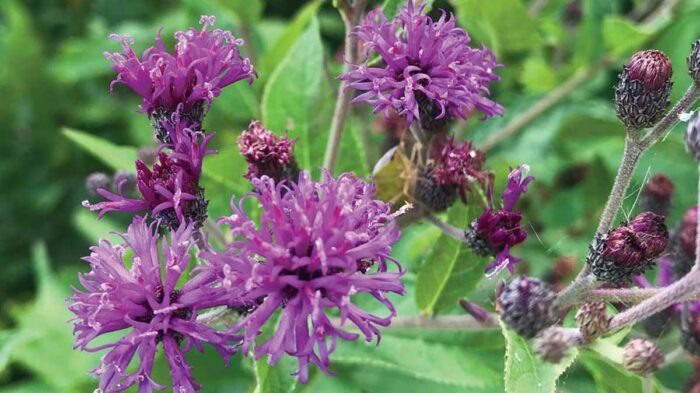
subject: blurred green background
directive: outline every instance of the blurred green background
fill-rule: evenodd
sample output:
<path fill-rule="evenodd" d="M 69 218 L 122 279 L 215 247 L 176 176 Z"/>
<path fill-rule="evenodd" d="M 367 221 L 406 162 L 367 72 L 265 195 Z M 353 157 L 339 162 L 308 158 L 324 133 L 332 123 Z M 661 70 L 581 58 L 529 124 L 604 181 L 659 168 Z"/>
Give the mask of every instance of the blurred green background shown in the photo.
<path fill-rule="evenodd" d="M 153 146 L 148 119 L 137 111 L 138 98 L 121 85 L 110 95 L 108 85 L 114 75 L 102 52 L 121 49 L 107 37 L 112 32 L 133 35 L 138 53 L 152 43 L 157 28 L 163 26 L 167 45 L 173 43 L 172 32 L 196 25 L 201 14 L 216 15 L 217 25 L 248 41 L 243 53 L 252 59 L 261 76 L 251 88 L 244 83 L 225 89 L 207 117 L 205 128 L 217 131 L 216 145 L 223 152 L 209 161 L 210 173 L 205 185 L 214 217 L 226 213 L 230 193 L 246 192 L 243 161 L 236 155 L 235 138 L 251 119 L 264 117 L 265 95 L 302 87 L 296 84 L 268 86 L 276 69 L 306 78 L 307 114 L 307 152 L 313 157 L 321 154 L 332 111 L 337 76 L 341 71 L 342 22 L 330 1 L 274 0 L 64 0 L 3 0 L 0 4 L 0 198 L 0 376 L 0 392 L 92 392 L 96 382 L 87 374 L 100 357 L 74 352 L 64 300 L 84 265 L 80 258 L 97 238 L 125 228 L 127 217 L 117 216 L 98 222 L 79 203 L 89 197 L 84 186 L 86 176 L 96 170 L 112 174 L 116 166 L 111 145 L 100 151 L 87 135 L 94 135 L 120 146 Z M 492 48 L 503 65 L 501 82 L 493 85 L 492 95 L 507 108 L 505 117 L 480 122 L 477 118 L 455 126 L 455 132 L 479 144 L 564 84 L 574 84 L 549 109 L 489 151 L 488 164 L 501 180 L 509 167 L 526 162 L 537 179 L 524 203 L 530 239 L 518 252 L 527 260 L 522 268 L 537 276 L 548 276 L 554 259 L 569 255 L 582 262 L 619 162 L 625 135 L 611 104 L 614 82 L 623 62 L 638 49 L 656 48 L 667 52 L 675 68 L 672 98 L 678 100 L 690 82 L 684 67 L 691 43 L 700 36 L 700 0 L 436 0 L 431 8 L 453 11 L 476 45 L 483 43 Z M 453 332 L 399 332 L 388 332 L 379 348 L 358 343 L 342 344 L 333 360 L 337 379 L 315 373 L 309 385 L 294 390 L 314 392 L 503 392 L 504 340 L 499 331 Z M 671 224 L 695 201 L 696 171 L 693 161 L 685 154 L 679 125 L 673 134 L 643 157 L 625 206 L 625 213 L 633 214 L 642 180 L 656 173 L 665 173 L 675 181 L 677 193 Z M 572 392 L 641 392 L 641 379 L 629 375 L 592 351 L 562 376 L 558 390 Z M 360 105 L 348 124 L 339 167 L 366 176 L 386 145 L 382 124 Z M 226 370 L 214 353 L 189 355 L 204 392 L 246 392 L 255 387 L 252 362 L 237 357 Z M 416 274 L 426 262 L 427 247 L 440 235 L 433 227 L 421 223 L 407 229 L 395 253 L 409 269 L 406 279 L 409 294 L 398 303 L 401 316 L 427 311 L 414 303 Z M 681 362 L 659 373 L 659 385 L 680 392 L 693 368 Z M 458 293 L 492 309 L 493 282 L 483 281 Z M 453 303 L 433 313 L 460 313 Z M 672 335 L 659 345 L 672 349 L 677 337 Z M 156 372 L 162 382 L 168 379 L 163 363 Z M 323 46 L 308 46 L 309 37 L 319 37 Z M 92 145 L 92 155 L 79 145 Z"/>

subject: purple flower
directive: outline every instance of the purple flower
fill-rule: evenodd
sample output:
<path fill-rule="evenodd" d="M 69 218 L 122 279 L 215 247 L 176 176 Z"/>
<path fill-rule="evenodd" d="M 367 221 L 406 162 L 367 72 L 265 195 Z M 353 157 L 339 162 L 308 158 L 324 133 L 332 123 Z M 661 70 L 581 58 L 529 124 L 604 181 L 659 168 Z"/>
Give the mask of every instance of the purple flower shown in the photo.
<path fill-rule="evenodd" d="M 500 66 L 491 51 L 484 47 L 480 49 L 469 47 L 471 39 L 467 32 L 457 26 L 453 15 L 447 17 L 444 11 L 436 23 L 428 16 L 422 14 L 426 5 L 415 6 L 410 0 L 407 7 L 401 9 L 394 20 L 389 21 L 380 10 L 369 13 L 363 24 L 357 27 L 356 33 L 369 59 L 338 79 L 349 81 L 349 86 L 364 93 L 356 97 L 352 102 L 366 102 L 375 107 L 375 113 L 383 110 L 388 117 L 393 108 L 400 115 L 405 117 L 409 125 L 415 119 L 421 120 L 442 119 L 447 116 L 465 119 L 476 110 L 481 110 L 486 116 L 501 115 L 504 109 L 496 102 L 488 98 L 490 82 L 500 79 L 493 71 Z M 375 53 L 382 59 L 381 65 L 371 65 Z"/>
<path fill-rule="evenodd" d="M 522 213 L 513 210 L 520 196 L 527 191 L 528 184 L 535 178 L 526 174 L 530 168 L 526 165 L 522 165 L 509 173 L 507 186 L 502 194 L 503 204 L 502 209 L 486 208 L 479 218 L 472 222 L 466 234 L 468 243 L 474 252 L 481 256 L 492 255 L 497 259 L 486 267 L 487 277 L 491 278 L 507 267 L 512 274 L 514 271 L 514 265 L 523 259 L 510 255 L 510 248 L 525 241 L 528 233 L 521 226 Z"/>
<path fill-rule="evenodd" d="M 645 263 L 658 257 L 667 247 L 669 236 L 664 217 L 651 212 L 643 212 L 624 225 L 622 225 L 610 232 L 605 241 L 605 245 L 602 254 L 603 258 L 613 261 L 616 265 L 630 267 Z"/>
<path fill-rule="evenodd" d="M 287 136 L 279 137 L 270 131 L 264 129 L 259 121 L 254 121 L 250 123 L 249 128 L 240 135 L 237 142 L 241 153 L 246 159 L 248 163 L 248 172 L 243 176 L 250 180 L 265 175 L 270 177 L 277 181 L 288 178 L 295 181 L 298 176 L 299 169 L 295 161 L 293 151 L 293 146 L 296 140 L 289 140 Z"/>
<path fill-rule="evenodd" d="M 335 179 L 325 170 L 322 182 L 312 181 L 307 170 L 300 174 L 298 183 L 276 183 L 268 177 L 252 179 L 257 192 L 249 194 L 236 205 L 232 200 L 233 215 L 218 220 L 229 225 L 235 239 L 225 253 L 206 252 L 201 256 L 218 269 L 222 287 L 239 290 L 232 298 L 237 304 L 248 303 L 251 309 L 232 331 L 244 329 L 243 352 L 247 353 L 264 325 L 269 323 L 275 311 L 281 310 L 274 334 L 266 341 L 255 345 L 255 359 L 268 355 L 270 364 L 276 363 L 285 353 L 298 358 L 297 374 L 301 382 L 308 381 L 308 367 L 311 362 L 329 375 L 329 355 L 335 350 L 338 338 L 352 341 L 360 336 L 342 329 L 348 321 L 354 325 L 368 342 L 381 335 L 377 326 L 388 326 L 397 312 L 386 294 L 391 293 L 404 294 L 404 287 L 400 280 L 402 273 L 399 263 L 391 257 L 391 247 L 399 238 L 399 232 L 389 204 L 374 199 L 375 186 L 346 173 Z M 353 294 L 366 293 L 389 310 L 384 317 L 369 313 L 353 302 Z M 262 209 L 259 226 L 247 216 L 243 209 L 245 198 L 255 198 Z M 399 271 L 389 272 L 388 262 L 393 262 Z"/>
<path fill-rule="evenodd" d="M 85 290 L 74 289 L 74 293 L 67 301 L 69 310 L 75 314 L 74 323 L 75 347 L 88 352 L 110 349 L 93 373 L 100 378 L 99 389 L 103 392 L 122 392 L 137 384 L 139 393 L 146 393 L 167 388 L 152 380 L 151 375 L 157 347 L 161 344 L 171 372 L 173 392 L 194 392 L 200 388 L 193 379 L 190 367 L 183 355 L 194 347 L 201 351 L 203 343 L 207 343 L 216 349 L 224 359 L 235 352 L 235 348 L 226 342 L 238 338 L 216 330 L 196 321 L 199 311 L 224 304 L 226 297 L 223 290 L 212 285 L 214 277 L 208 272 L 195 270 L 195 275 L 178 288 L 175 287 L 189 267 L 194 223 L 184 224 L 170 234 L 170 243 L 164 237 L 160 251 L 158 244 L 159 237 L 154 224 L 148 225 L 143 217 L 135 217 L 126 234 L 121 235 L 125 242 L 116 246 L 104 239 L 91 248 L 91 255 L 83 259 L 91 265 L 91 271 L 78 277 Z M 95 346 L 89 346 L 98 336 L 124 330 L 123 337 L 113 342 Z M 138 356 L 138 366 L 129 368 L 134 356 Z M 125 265 L 124 258 L 129 258 L 130 262 Z"/>
<path fill-rule="evenodd" d="M 147 211 L 154 217 L 159 218 L 164 226 L 177 228 L 181 222 L 192 221 L 199 225 L 206 219 L 207 202 L 199 182 L 202 170 L 202 162 L 205 156 L 215 152 L 206 149 L 206 145 L 214 134 L 206 135 L 202 132 L 187 128 L 182 122 L 175 120 L 175 126 L 171 127 L 167 122 L 163 122 L 172 143 L 162 145 L 158 154 L 158 160 L 150 170 L 141 160 L 136 160 L 137 187 L 141 195 L 141 198 L 128 198 L 121 189 L 117 195 L 106 189 L 99 189 L 97 193 L 108 200 L 92 204 L 87 201 L 82 202 L 84 206 L 94 211 L 99 211 L 99 218 L 112 211 L 128 211 L 132 212 Z"/>
<path fill-rule="evenodd" d="M 131 47 L 133 41 L 130 37 L 113 34 L 111 38 L 120 41 L 124 52 L 105 53 L 105 57 L 111 61 L 118 77 L 111 83 L 111 88 L 117 83 L 124 83 L 143 98 L 141 110 L 150 116 L 164 114 L 166 118 L 180 107 L 184 115 L 193 123 L 200 123 L 205 110 L 204 103 L 211 105 L 212 100 L 221 93 L 221 89 L 243 79 L 247 79 L 252 84 L 256 73 L 249 59 L 241 57 L 238 47 L 243 45 L 243 41 L 234 37 L 231 32 L 219 29 L 209 29 L 215 22 L 215 16 L 202 16 L 200 22 L 203 26 L 201 32 L 192 27 L 188 31 L 175 33 L 176 43 L 173 55 L 166 50 L 159 31 L 156 37 L 155 46 L 147 49 L 140 60 Z"/>
<path fill-rule="evenodd" d="M 461 199 L 466 202 L 466 192 L 472 189 L 473 183 L 477 182 L 484 185 L 489 178 L 489 174 L 482 170 L 485 158 L 483 153 L 479 150 L 474 148 L 470 141 L 465 141 L 455 146 L 454 138 L 449 138 L 445 144 L 437 152 L 434 158 L 435 166 L 432 168 L 431 175 L 438 185 L 445 186 L 458 189 Z"/>

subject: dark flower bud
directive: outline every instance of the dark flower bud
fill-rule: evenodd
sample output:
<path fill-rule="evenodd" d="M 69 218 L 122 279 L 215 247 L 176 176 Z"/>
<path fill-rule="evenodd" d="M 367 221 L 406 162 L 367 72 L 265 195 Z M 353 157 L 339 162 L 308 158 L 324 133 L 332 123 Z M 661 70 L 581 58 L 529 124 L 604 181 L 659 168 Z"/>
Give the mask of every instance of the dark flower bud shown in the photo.
<path fill-rule="evenodd" d="M 691 315 L 688 317 L 687 324 L 682 324 L 680 342 L 681 346 L 689 353 L 696 356 L 700 356 L 700 315 Z"/>
<path fill-rule="evenodd" d="M 651 127 L 662 117 L 670 102 L 669 98 L 671 87 L 672 65 L 666 54 L 657 50 L 647 50 L 636 53 L 624 67 L 622 72 L 619 76 L 619 81 L 615 88 L 615 105 L 618 118 L 630 129 L 639 129 Z"/>
<path fill-rule="evenodd" d="M 511 329 L 526 338 L 532 338 L 544 329 L 553 325 L 559 320 L 558 309 L 555 303 L 556 295 L 549 285 L 537 279 L 522 276 L 512 280 L 509 284 L 504 287 L 498 297 L 498 307 L 502 321 Z"/>
<path fill-rule="evenodd" d="M 671 243 L 669 247 L 672 254 L 672 269 L 674 274 L 678 277 L 684 277 L 691 269 L 695 263 L 695 255 L 698 211 L 696 205 L 687 210 L 680 221 L 674 229 L 671 238 Z"/>
<path fill-rule="evenodd" d="M 686 151 L 700 164 L 700 114 L 696 111 L 688 122 L 687 129 L 685 135 L 685 141 Z"/>
<path fill-rule="evenodd" d="M 700 40 L 696 40 L 692 45 L 691 52 L 687 59 L 688 68 L 688 72 L 691 77 L 695 83 L 700 83 Z"/>
<path fill-rule="evenodd" d="M 521 227 L 522 213 L 517 211 L 493 210 L 487 209 L 479 218 L 473 221 L 466 233 L 466 242 L 477 255 L 484 256 L 495 255 L 507 246 L 510 247 L 523 242 L 527 237 L 527 232 Z"/>
<path fill-rule="evenodd" d="M 650 212 L 643 212 L 630 221 L 616 228 L 607 234 L 597 236 L 596 240 L 591 247 L 587 261 L 592 271 L 596 276 L 598 280 L 614 285 L 620 285 L 626 283 L 630 277 L 643 273 L 666 248 L 669 236 L 664 217 Z"/>
<path fill-rule="evenodd" d="M 558 364 L 569 351 L 570 348 L 576 344 L 577 339 L 576 335 L 569 329 L 558 327 L 551 327 L 539 333 L 532 343 L 533 352 L 539 356 L 543 361 L 551 363 Z"/>
<path fill-rule="evenodd" d="M 118 190 L 119 194 L 129 194 L 135 192 L 136 188 L 136 175 L 132 172 L 120 170 L 115 173 L 113 177 L 113 182 L 112 186 L 114 190 Z"/>
<path fill-rule="evenodd" d="M 158 150 L 155 148 L 146 146 L 142 146 L 137 151 L 137 158 L 141 161 L 148 166 L 152 166 L 156 162 L 158 155 Z"/>
<path fill-rule="evenodd" d="M 97 189 L 109 189 L 111 182 L 110 177 L 104 173 L 100 172 L 96 172 L 87 176 L 85 183 L 85 187 L 88 193 L 93 196 L 98 196 Z"/>
<path fill-rule="evenodd" d="M 674 184 L 668 177 L 663 174 L 658 174 L 647 181 L 642 191 L 641 206 L 643 211 L 649 211 L 666 217 L 671 213 L 672 201 L 674 194 Z"/>
<path fill-rule="evenodd" d="M 607 332 L 609 325 L 610 317 L 607 313 L 605 303 L 585 303 L 580 306 L 578 311 L 574 318 L 579 324 L 579 330 L 584 340 L 590 341 Z"/>
<path fill-rule="evenodd" d="M 259 121 L 254 121 L 250 123 L 248 130 L 242 133 L 237 142 L 241 153 L 246 159 L 248 163 L 248 172 L 243 176 L 251 180 L 257 177 L 268 176 L 277 182 L 284 180 L 297 182 L 300 171 L 294 157 L 293 150 L 294 140 L 290 140 L 287 136 L 279 137 L 270 131 L 264 129 Z"/>
<path fill-rule="evenodd" d="M 664 361 L 664 356 L 660 349 L 653 342 L 642 339 L 635 339 L 628 342 L 624 349 L 623 358 L 623 366 L 627 371 L 644 376 L 659 370 Z"/>
<path fill-rule="evenodd" d="M 429 208 L 435 212 L 440 212 L 449 208 L 456 201 L 458 193 L 457 188 L 452 185 L 443 185 L 438 183 L 431 172 L 428 172 L 423 175 L 418 177 L 416 180 L 414 195 L 415 200 Z"/>

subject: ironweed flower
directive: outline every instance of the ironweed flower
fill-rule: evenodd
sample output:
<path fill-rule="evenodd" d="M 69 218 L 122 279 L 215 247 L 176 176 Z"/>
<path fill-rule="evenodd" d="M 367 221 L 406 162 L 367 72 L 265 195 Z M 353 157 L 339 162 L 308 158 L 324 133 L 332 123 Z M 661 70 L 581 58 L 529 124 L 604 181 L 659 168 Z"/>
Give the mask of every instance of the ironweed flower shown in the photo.
<path fill-rule="evenodd" d="M 352 102 L 366 102 L 375 107 L 374 113 L 383 111 L 388 117 L 392 109 L 405 118 L 409 126 L 416 119 L 422 122 L 425 129 L 431 130 L 430 121 L 456 117 L 465 119 L 478 109 L 487 116 L 501 115 L 504 109 L 497 103 L 489 98 L 489 84 L 500 79 L 493 71 L 500 66 L 496 61 L 494 54 L 488 48 L 473 48 L 469 46 L 471 39 L 466 31 L 456 26 L 455 18 L 443 12 L 439 20 L 435 21 L 423 13 L 425 5 L 415 6 L 411 0 L 406 7 L 401 9 L 394 20 L 388 20 L 381 10 L 372 11 L 355 32 L 368 59 L 353 70 L 340 76 L 339 79 L 348 81 L 351 88 L 362 92 Z M 381 64 L 375 66 L 371 62 L 375 54 L 381 58 Z"/>
<path fill-rule="evenodd" d="M 202 27 L 201 31 L 192 28 L 174 33 L 177 41 L 172 55 L 166 50 L 159 31 L 156 37 L 155 46 L 147 49 L 140 58 L 134 52 L 131 46 L 133 41 L 130 37 L 113 34 L 111 38 L 120 41 L 124 52 L 104 53 L 105 57 L 112 61 L 112 66 L 118 77 L 111 83 L 110 90 L 118 83 L 123 83 L 143 98 L 141 110 L 156 119 L 154 126 L 160 126 L 159 118 L 170 119 L 170 115 L 180 108 L 182 117 L 191 124 L 201 124 L 202 118 L 214 98 L 220 95 L 222 88 L 246 78 L 251 84 L 257 75 L 249 59 L 241 57 L 238 47 L 243 45 L 243 41 L 234 37 L 229 31 L 210 28 L 215 22 L 214 16 L 202 16 L 200 20 Z"/>
<path fill-rule="evenodd" d="M 241 153 L 246 159 L 248 163 L 248 172 L 243 176 L 250 180 L 265 175 L 270 177 L 277 182 L 284 179 L 295 181 L 299 173 L 299 169 L 295 161 L 293 151 L 293 146 L 296 140 L 289 140 L 288 136 L 279 137 L 270 131 L 266 130 L 259 121 L 254 121 L 250 123 L 249 128 L 240 135 L 237 142 Z"/>
<path fill-rule="evenodd" d="M 83 259 L 91 265 L 91 271 L 79 276 L 83 289 L 74 289 L 74 294 L 67 300 L 68 308 L 76 317 L 72 320 L 76 340 L 75 347 L 88 352 L 110 349 L 93 374 L 100 378 L 99 392 L 122 392 L 136 384 L 139 393 L 146 393 L 167 388 L 151 379 L 155 355 L 160 344 L 170 367 L 173 391 L 187 393 L 199 390 L 184 355 L 194 347 L 201 351 L 204 343 L 208 343 L 227 361 L 236 348 L 226 342 L 238 340 L 235 336 L 213 329 L 197 321 L 198 311 L 224 304 L 227 297 L 222 289 L 211 286 L 214 277 L 206 271 L 197 272 L 177 289 L 176 285 L 189 266 L 194 223 L 183 224 L 170 233 L 170 242 L 163 237 L 159 255 L 159 238 L 155 224 L 148 225 L 143 217 L 136 216 L 123 237 L 124 243 L 115 245 L 104 239 L 91 248 L 91 254 Z M 89 345 L 103 334 L 124 331 L 123 338 L 97 346 Z M 137 355 L 139 365 L 130 368 Z M 130 264 L 125 263 L 126 258 L 130 259 Z"/>
<path fill-rule="evenodd" d="M 529 184 L 535 178 L 527 175 L 530 168 L 526 165 L 522 165 L 510 172 L 506 189 L 502 192 L 503 205 L 501 209 L 488 207 L 477 219 L 472 222 L 466 232 L 467 242 L 474 252 L 482 256 L 492 255 L 497 258 L 486 269 L 487 277 L 493 277 L 505 268 L 514 274 L 514 265 L 523 259 L 510 254 L 510 248 L 523 242 L 527 239 L 527 232 L 521 227 L 522 213 L 513 210 L 521 195 L 526 192 Z"/>
<path fill-rule="evenodd" d="M 278 183 L 266 176 L 252 180 L 257 192 L 249 194 L 237 204 L 232 201 L 233 215 L 218 220 L 229 225 L 235 239 L 224 253 L 206 252 L 202 257 L 218 270 L 222 287 L 237 290 L 234 301 L 251 305 L 248 313 L 232 331 L 244 330 L 242 351 L 247 354 L 265 324 L 269 324 L 274 311 L 281 310 L 274 334 L 264 342 L 255 345 L 255 359 L 268 355 L 270 363 L 275 364 L 285 353 L 298 358 L 297 374 L 301 382 L 307 382 L 309 364 L 313 363 L 329 375 L 330 354 L 336 349 L 337 339 L 356 340 L 360 335 L 343 330 L 343 326 L 349 322 L 355 326 L 368 342 L 381 335 L 377 326 L 388 326 L 397 312 L 386 294 L 404 294 L 404 287 L 400 280 L 402 273 L 399 263 L 391 257 L 391 247 L 399 238 L 399 232 L 388 203 L 374 199 L 375 186 L 346 173 L 335 179 L 325 170 L 322 182 L 311 181 L 309 171 L 302 171 L 297 183 Z M 364 293 L 375 299 L 388 310 L 387 315 L 382 317 L 366 311 L 353 301 L 353 295 Z M 245 198 L 255 198 L 262 209 L 259 226 L 247 216 L 243 209 Z M 389 271 L 389 261 L 396 265 L 397 272 Z M 333 322 L 330 317 L 338 315 L 340 322 Z"/>
<path fill-rule="evenodd" d="M 99 189 L 97 193 L 108 200 L 94 204 L 84 201 L 83 205 L 93 211 L 99 211 L 99 218 L 112 211 L 126 211 L 131 212 L 148 211 L 152 216 L 161 219 L 161 224 L 167 227 L 177 228 L 181 222 L 194 221 L 198 227 L 207 218 L 207 203 L 203 190 L 199 185 L 204 157 L 215 152 L 205 147 L 214 134 L 205 135 L 200 131 L 189 129 L 181 121 L 175 120 L 175 126 L 163 123 L 172 143 L 162 145 L 158 154 L 158 160 L 150 170 L 141 160 L 136 160 L 137 186 L 141 198 L 129 198 L 122 189 L 115 193 L 105 189 Z"/>

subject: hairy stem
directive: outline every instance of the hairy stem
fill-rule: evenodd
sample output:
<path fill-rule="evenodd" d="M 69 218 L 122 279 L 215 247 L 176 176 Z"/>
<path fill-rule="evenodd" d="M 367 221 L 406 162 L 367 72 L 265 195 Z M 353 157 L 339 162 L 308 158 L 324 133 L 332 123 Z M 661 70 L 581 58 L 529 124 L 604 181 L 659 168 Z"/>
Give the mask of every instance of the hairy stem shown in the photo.
<path fill-rule="evenodd" d="M 619 289 L 595 289 L 590 291 L 583 296 L 581 300 L 588 302 L 617 302 L 627 304 L 635 304 L 645 300 L 659 293 L 662 289 L 652 288 L 621 288 Z"/>
<path fill-rule="evenodd" d="M 656 125 L 652 130 L 639 144 L 640 149 L 643 151 L 651 147 L 669 131 L 679 120 L 679 115 L 688 110 L 698 99 L 700 95 L 700 89 L 697 83 L 692 83 L 684 95 L 676 104 Z"/>
<path fill-rule="evenodd" d="M 462 242 L 466 242 L 466 238 L 464 230 L 455 227 L 450 224 L 443 221 L 441 219 L 430 213 L 427 213 L 426 218 L 437 227 L 444 233 L 449 236 L 457 240 Z"/>
<path fill-rule="evenodd" d="M 586 274 L 576 279 L 571 285 L 570 285 L 561 292 L 559 294 L 557 300 L 557 305 L 563 308 L 564 307 L 571 305 L 575 303 L 589 292 L 596 285 L 597 281 L 594 275 L 590 274 Z"/>
<path fill-rule="evenodd" d="M 700 271 L 694 269 L 684 277 L 662 290 L 657 294 L 622 312 L 613 317 L 611 321 L 609 330 L 614 331 L 648 317 L 663 310 L 673 304 L 697 291 L 700 284 Z"/>
<path fill-rule="evenodd" d="M 420 329 L 443 330 L 457 330 L 461 331 L 468 330 L 473 330 L 496 329 L 499 327 L 498 322 L 498 316 L 490 313 L 490 317 L 482 322 L 469 315 L 449 315 L 434 317 L 420 316 L 398 317 L 393 320 L 389 328 L 396 329 Z"/>
<path fill-rule="evenodd" d="M 352 93 L 348 87 L 348 81 L 342 81 L 338 90 L 336 104 L 329 133 L 329 137 L 324 156 L 323 167 L 333 172 L 336 164 L 339 148 L 346 122 L 349 112 Z M 345 68 L 346 72 L 351 70 L 352 66 L 357 63 L 359 52 L 357 42 L 357 36 L 353 33 L 353 29 L 361 19 L 367 4 L 368 0 L 355 0 L 349 9 L 341 7 L 339 10 L 344 23 L 345 31 L 344 52 Z"/>

